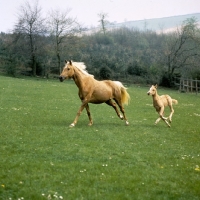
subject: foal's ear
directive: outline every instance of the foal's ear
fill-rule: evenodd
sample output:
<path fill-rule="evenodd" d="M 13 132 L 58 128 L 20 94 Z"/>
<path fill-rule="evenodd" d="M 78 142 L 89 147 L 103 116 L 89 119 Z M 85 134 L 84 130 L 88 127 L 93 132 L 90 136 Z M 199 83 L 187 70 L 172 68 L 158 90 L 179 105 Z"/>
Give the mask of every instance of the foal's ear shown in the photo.
<path fill-rule="evenodd" d="M 65 60 L 65 63 L 67 63 L 67 60 Z"/>
<path fill-rule="evenodd" d="M 157 86 L 159 85 L 155 84 L 155 88 L 159 87 Z"/>

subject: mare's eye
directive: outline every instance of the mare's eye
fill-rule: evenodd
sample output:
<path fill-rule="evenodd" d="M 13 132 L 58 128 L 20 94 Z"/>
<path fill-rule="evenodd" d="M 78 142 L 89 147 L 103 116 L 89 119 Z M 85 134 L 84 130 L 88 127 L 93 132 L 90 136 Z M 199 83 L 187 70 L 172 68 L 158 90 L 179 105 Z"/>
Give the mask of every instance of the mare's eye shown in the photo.
<path fill-rule="evenodd" d="M 70 68 L 67 68 L 67 70 L 70 70 Z"/>

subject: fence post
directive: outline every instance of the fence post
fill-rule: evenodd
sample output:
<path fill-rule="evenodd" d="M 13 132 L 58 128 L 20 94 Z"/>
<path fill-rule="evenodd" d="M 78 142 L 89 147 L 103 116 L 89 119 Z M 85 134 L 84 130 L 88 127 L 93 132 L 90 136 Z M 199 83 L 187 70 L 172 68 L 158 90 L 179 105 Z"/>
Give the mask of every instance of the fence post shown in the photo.
<path fill-rule="evenodd" d="M 180 80 L 179 90 L 181 93 L 181 77 Z"/>
<path fill-rule="evenodd" d="M 200 82 L 200 80 L 196 79 L 198 78 L 192 79 L 188 79 L 180 78 L 179 80 L 179 84 L 177 82 L 177 85 L 179 85 L 179 90 L 181 92 L 196 92 L 196 94 L 198 94 L 200 87 L 198 87 L 198 86 Z"/>
<path fill-rule="evenodd" d="M 189 91 L 193 92 L 193 81 L 194 80 L 190 79 L 190 82 L 191 90 Z"/>
<path fill-rule="evenodd" d="M 196 85 L 195 83 L 196 91 L 196 96 L 198 93 L 198 89 L 197 78 L 195 79 Z"/>
<path fill-rule="evenodd" d="M 187 80 L 188 79 L 184 80 L 184 91 L 187 92 Z"/>

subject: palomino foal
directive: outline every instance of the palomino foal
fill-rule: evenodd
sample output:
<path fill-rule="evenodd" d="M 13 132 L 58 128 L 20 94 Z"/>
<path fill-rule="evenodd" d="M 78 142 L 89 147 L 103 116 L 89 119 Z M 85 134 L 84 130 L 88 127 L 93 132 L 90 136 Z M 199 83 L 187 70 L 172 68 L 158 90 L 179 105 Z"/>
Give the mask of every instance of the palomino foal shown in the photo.
<path fill-rule="evenodd" d="M 152 85 L 147 94 L 152 96 L 153 100 L 153 105 L 158 113 L 159 115 L 159 117 L 155 122 L 156 125 L 161 119 L 170 127 L 170 125 L 167 120 L 169 117 L 169 121 L 171 124 L 172 120 L 172 116 L 174 112 L 174 110 L 172 106 L 173 103 L 176 104 L 178 103 L 178 101 L 174 99 L 173 99 L 168 95 L 163 95 L 159 96 L 157 92 L 157 83 L 156 85 Z M 164 117 L 164 108 L 167 106 L 169 106 L 171 112 L 168 118 Z"/>

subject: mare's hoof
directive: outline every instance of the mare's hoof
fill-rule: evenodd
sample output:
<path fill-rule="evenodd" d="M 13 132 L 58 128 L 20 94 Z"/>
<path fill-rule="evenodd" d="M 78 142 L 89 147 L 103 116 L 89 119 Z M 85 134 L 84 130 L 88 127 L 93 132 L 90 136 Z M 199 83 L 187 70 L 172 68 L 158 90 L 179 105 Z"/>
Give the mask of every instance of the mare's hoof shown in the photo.
<path fill-rule="evenodd" d="M 72 125 L 71 123 L 69 127 L 71 127 L 71 128 L 75 126 L 75 124 L 73 122 Z"/>
<path fill-rule="evenodd" d="M 122 115 L 120 113 L 120 116 L 119 116 L 122 121 L 124 119 Z"/>
<path fill-rule="evenodd" d="M 127 120 L 126 123 L 127 127 L 129 124 L 129 122 Z"/>

